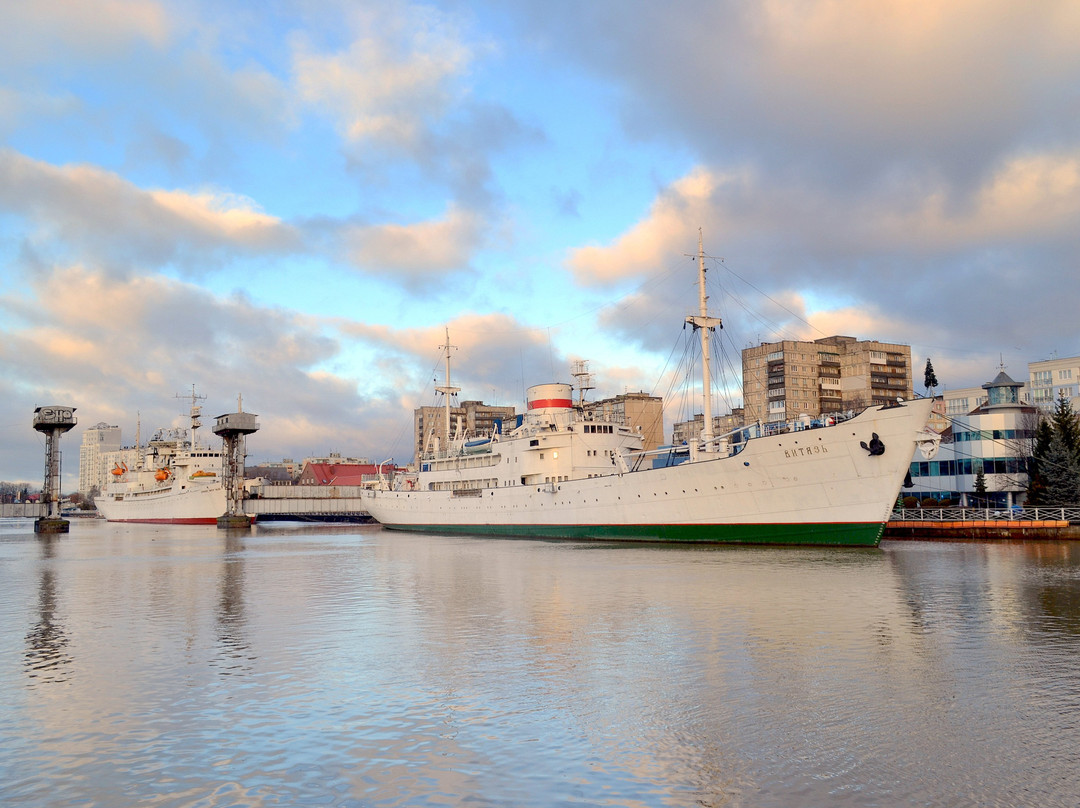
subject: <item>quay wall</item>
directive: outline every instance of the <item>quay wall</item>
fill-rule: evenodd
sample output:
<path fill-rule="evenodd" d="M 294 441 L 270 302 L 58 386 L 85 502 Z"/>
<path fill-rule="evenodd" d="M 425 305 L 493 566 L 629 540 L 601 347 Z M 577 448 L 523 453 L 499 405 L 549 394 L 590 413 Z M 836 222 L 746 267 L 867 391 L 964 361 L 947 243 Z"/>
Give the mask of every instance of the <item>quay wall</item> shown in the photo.
<path fill-rule="evenodd" d="M 45 511 L 43 504 L 37 503 L 0 503 L 0 518 L 12 518 L 17 517 L 38 518 L 44 515 Z"/>
<path fill-rule="evenodd" d="M 888 540 L 1021 540 L 1030 539 L 1073 540 L 1080 539 L 1080 508 L 1058 507 L 1015 507 L 1013 508 L 916 508 L 899 510 L 893 513 L 882 537 Z"/>
<path fill-rule="evenodd" d="M 1026 539 L 1073 540 L 1080 539 L 1080 525 L 1071 524 L 1067 521 L 1048 520 L 1032 521 L 1004 520 L 932 521 L 904 521 L 894 520 L 887 523 L 883 536 L 885 540 L 955 541 L 960 540 L 1009 540 Z"/>

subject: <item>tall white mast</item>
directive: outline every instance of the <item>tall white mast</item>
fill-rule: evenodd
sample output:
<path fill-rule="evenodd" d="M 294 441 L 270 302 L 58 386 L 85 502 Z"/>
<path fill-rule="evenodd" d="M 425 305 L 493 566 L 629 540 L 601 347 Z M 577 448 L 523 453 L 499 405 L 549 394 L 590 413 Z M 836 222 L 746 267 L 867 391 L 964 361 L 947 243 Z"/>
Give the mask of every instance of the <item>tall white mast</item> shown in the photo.
<path fill-rule="evenodd" d="M 444 394 L 445 430 L 446 449 L 448 449 L 450 444 L 451 428 L 451 407 L 450 396 L 458 392 L 460 388 L 451 385 L 450 372 L 450 355 L 451 347 L 449 340 L 448 327 L 446 328 L 445 357 L 445 385 L 435 387 L 435 390 Z"/>
<path fill-rule="evenodd" d="M 704 404 L 704 424 L 701 436 L 705 451 L 711 451 L 712 442 L 714 438 L 711 407 L 711 375 L 710 336 L 717 326 L 722 328 L 722 319 L 708 317 L 705 279 L 706 273 L 704 258 L 702 232 L 699 227 L 699 249 L 698 253 L 699 275 L 699 314 L 695 316 L 687 316 L 684 320 L 699 332 L 702 357 L 702 369 Z"/>
<path fill-rule="evenodd" d="M 197 444 L 196 437 L 196 430 L 201 427 L 201 422 L 199 419 L 201 415 L 201 406 L 197 401 L 206 399 L 206 395 L 197 395 L 195 385 L 193 382 L 191 396 L 191 406 L 189 415 L 190 421 L 190 449 L 194 450 Z M 187 398 L 187 396 L 182 396 L 177 393 L 176 398 Z"/>

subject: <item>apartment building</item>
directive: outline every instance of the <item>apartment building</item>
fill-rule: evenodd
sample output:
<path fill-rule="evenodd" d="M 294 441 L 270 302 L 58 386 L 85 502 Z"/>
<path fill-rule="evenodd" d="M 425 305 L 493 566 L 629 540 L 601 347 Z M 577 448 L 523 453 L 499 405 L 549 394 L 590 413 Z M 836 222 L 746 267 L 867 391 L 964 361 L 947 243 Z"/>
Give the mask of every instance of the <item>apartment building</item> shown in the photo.
<path fill-rule="evenodd" d="M 594 402 L 587 402 L 582 406 L 586 417 L 602 418 L 620 422 L 641 433 L 645 450 L 655 449 L 663 445 L 664 435 L 663 410 L 663 399 L 643 392 L 621 394 Z"/>
<path fill-rule="evenodd" d="M 704 424 L 704 414 L 698 413 L 690 420 L 673 424 L 672 444 L 677 446 L 690 443 L 692 440 L 696 440 L 703 430 Z M 744 408 L 734 408 L 728 415 L 713 416 L 713 435 L 723 435 L 745 425 Z"/>
<path fill-rule="evenodd" d="M 1029 362 L 1028 367 L 1031 403 L 1045 412 L 1052 411 L 1058 398 L 1063 395 L 1070 400 L 1074 411 L 1080 403 L 1080 357 L 1067 357 Z"/>
<path fill-rule="evenodd" d="M 515 408 L 511 406 L 497 406 L 487 405 L 480 401 L 463 401 L 457 406 L 451 407 L 450 432 L 453 437 L 462 433 L 477 436 L 490 436 L 498 420 L 509 426 L 513 426 L 516 416 Z M 414 456 L 418 458 L 427 453 L 445 449 L 449 445 L 447 437 L 445 408 L 440 406 L 424 406 L 414 410 Z"/>
<path fill-rule="evenodd" d="M 79 451 L 78 492 L 85 496 L 96 486 L 101 492 L 109 478 L 109 472 L 112 466 L 109 454 L 121 449 L 121 428 L 117 426 L 100 422 L 86 429 L 83 433 Z"/>
<path fill-rule="evenodd" d="M 768 343 L 742 350 L 744 412 L 747 421 L 777 422 L 791 420 L 805 414 L 811 417 L 895 401 L 897 397 L 914 398 L 911 363 L 910 346 L 842 336 L 831 336 L 810 342 L 790 341 Z"/>

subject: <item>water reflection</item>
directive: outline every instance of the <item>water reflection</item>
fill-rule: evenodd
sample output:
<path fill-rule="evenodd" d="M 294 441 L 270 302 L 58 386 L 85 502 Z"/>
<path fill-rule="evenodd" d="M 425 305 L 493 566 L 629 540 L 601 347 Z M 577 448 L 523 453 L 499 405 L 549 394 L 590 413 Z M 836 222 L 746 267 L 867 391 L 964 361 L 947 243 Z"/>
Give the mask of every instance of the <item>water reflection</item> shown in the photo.
<path fill-rule="evenodd" d="M 217 640 L 222 652 L 217 664 L 222 673 L 227 675 L 250 671 L 254 658 L 250 644 L 244 636 L 245 619 L 244 588 L 245 539 L 250 535 L 247 531 L 225 530 L 223 557 L 221 561 L 220 592 L 216 614 Z"/>
<path fill-rule="evenodd" d="M 40 550 L 41 568 L 38 585 L 37 606 L 37 621 L 26 635 L 25 669 L 32 682 L 43 683 L 55 683 L 68 681 L 72 659 L 69 653 L 69 640 L 59 615 L 59 605 L 57 574 L 50 561 L 55 558 L 60 536 L 41 534 L 37 540 Z"/>
<path fill-rule="evenodd" d="M 1009 548 L 1018 554 L 1017 565 L 1024 569 L 1020 586 L 1024 593 L 1023 600 L 1030 604 L 1032 613 L 1039 615 L 1038 626 L 1040 633 L 1062 633 L 1075 637 L 1080 635 L 1080 587 L 1078 583 L 1078 571 L 1080 567 L 1080 543 L 1039 542 L 1018 544 Z"/>
<path fill-rule="evenodd" d="M 230 535 L 211 529 L 130 529 L 98 524 L 45 544 L 0 543 L 7 568 L 32 570 L 18 596 L 0 596 L 0 626 L 19 625 L 0 644 L 38 654 L 49 677 L 67 670 L 64 689 L 30 688 L 16 664 L 17 688 L 0 667 L 0 698 L 14 707 L 0 723 L 0 804 L 144 806 L 311 804 L 357 806 L 515 805 L 752 806 L 1076 804 L 1080 775 L 1066 753 L 1080 742 L 1080 643 L 1076 630 L 1080 559 L 1073 545 L 945 545 L 891 542 L 880 550 L 846 552 L 791 548 L 690 548 L 486 540 L 393 533 L 367 527 L 274 526 Z"/>

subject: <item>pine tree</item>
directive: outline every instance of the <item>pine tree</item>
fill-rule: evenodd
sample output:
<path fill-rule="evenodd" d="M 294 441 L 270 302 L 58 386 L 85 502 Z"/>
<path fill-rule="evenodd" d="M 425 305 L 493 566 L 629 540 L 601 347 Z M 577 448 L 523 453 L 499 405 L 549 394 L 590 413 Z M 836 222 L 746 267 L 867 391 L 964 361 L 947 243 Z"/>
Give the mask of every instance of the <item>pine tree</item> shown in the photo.
<path fill-rule="evenodd" d="M 1080 462 L 1075 453 L 1070 451 L 1062 434 L 1055 431 L 1047 452 L 1042 461 L 1045 467 L 1045 489 L 1042 497 L 1044 506 L 1074 506 L 1080 503 Z"/>
<path fill-rule="evenodd" d="M 976 505 L 981 506 L 986 504 L 986 497 L 987 489 L 985 475 L 981 464 L 976 471 L 974 486 Z"/>
<path fill-rule="evenodd" d="M 1055 411 L 1049 420 L 1041 422 L 1036 433 L 1036 440 L 1032 456 L 1028 462 L 1029 483 L 1027 504 L 1042 506 L 1068 506 L 1080 504 L 1080 422 L 1068 399 L 1062 394 L 1056 403 Z"/>
<path fill-rule="evenodd" d="M 1072 408 L 1069 398 L 1062 394 L 1058 398 L 1052 419 L 1054 432 L 1061 436 L 1067 450 L 1074 455 L 1080 454 L 1080 425 L 1077 414 Z"/>
<path fill-rule="evenodd" d="M 926 363 L 924 373 L 924 387 L 931 392 L 938 386 L 938 381 L 930 359 L 928 356 Z"/>

